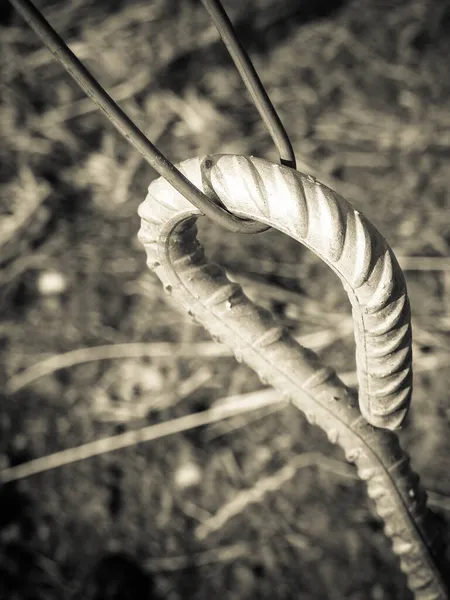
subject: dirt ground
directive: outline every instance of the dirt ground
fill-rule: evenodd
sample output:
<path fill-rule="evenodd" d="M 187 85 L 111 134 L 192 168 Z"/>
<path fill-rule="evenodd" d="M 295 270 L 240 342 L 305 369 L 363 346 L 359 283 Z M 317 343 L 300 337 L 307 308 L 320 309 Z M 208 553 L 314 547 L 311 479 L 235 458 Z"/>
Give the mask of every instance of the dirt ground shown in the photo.
<path fill-rule="evenodd" d="M 274 394 L 252 396 L 266 402 L 254 411 L 240 412 L 250 396 L 243 396 L 232 418 L 213 418 L 230 397 L 261 391 L 260 379 L 172 305 L 145 264 L 145 254 L 136 237 L 139 226 L 137 208 L 156 174 L 121 137 L 78 88 L 13 9 L 3 13 L 0 32 L 0 307 L 1 397 L 0 416 L 0 597 L 14 600 L 85 599 L 300 599 L 398 600 L 412 598 L 365 489 L 339 451 L 293 407 L 281 405 Z M 448 74 L 450 3 L 442 0 L 295 2 L 288 0 L 228 0 L 224 3 L 291 137 L 301 171 L 313 174 L 348 198 L 384 233 L 405 271 L 413 312 L 415 386 L 411 416 L 400 436 L 450 539 L 450 411 L 448 367 L 450 344 L 449 188 L 450 184 L 450 80 Z M 175 162 L 206 153 L 242 153 L 278 160 L 273 144 L 200 1 L 36 0 L 37 6 L 97 78 L 163 153 Z M 253 236 L 232 235 L 203 218 L 198 226 L 209 255 L 226 266 L 252 298 L 274 311 L 281 322 L 323 356 L 351 384 L 356 383 L 350 306 L 340 283 L 316 257 L 276 230 Z M 126 447 L 111 452 L 111 436 L 118 435 Z"/>

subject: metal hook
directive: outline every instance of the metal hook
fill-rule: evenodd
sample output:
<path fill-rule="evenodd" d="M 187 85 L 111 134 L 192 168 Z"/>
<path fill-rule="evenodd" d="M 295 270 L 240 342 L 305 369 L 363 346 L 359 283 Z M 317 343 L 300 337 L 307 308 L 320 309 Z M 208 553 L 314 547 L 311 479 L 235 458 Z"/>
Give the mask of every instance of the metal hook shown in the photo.
<path fill-rule="evenodd" d="M 147 162 L 181 194 L 186 198 L 203 213 L 232 232 L 257 233 L 268 228 L 256 222 L 239 219 L 217 204 L 212 203 L 209 198 L 199 190 L 156 148 L 118 105 L 114 101 L 75 55 L 37 9 L 30 0 L 9 0 L 13 5 L 49 49 L 85 92 L 97 105 L 115 127 L 123 136 L 143 157 Z"/>
<path fill-rule="evenodd" d="M 10 0 L 10 2 L 84 91 L 96 104 L 114 126 L 157 172 L 204 214 L 208 216 L 231 232 L 254 233 L 265 231 L 268 227 L 259 223 L 236 217 L 220 205 L 214 203 L 185 177 L 151 142 L 109 95 L 64 42 L 30 0 Z M 295 165 L 292 148 L 286 133 L 249 59 L 240 43 L 224 10 L 219 2 L 206 0 L 205 4 L 226 44 L 240 73 L 251 95 L 279 150 L 282 164 Z"/>

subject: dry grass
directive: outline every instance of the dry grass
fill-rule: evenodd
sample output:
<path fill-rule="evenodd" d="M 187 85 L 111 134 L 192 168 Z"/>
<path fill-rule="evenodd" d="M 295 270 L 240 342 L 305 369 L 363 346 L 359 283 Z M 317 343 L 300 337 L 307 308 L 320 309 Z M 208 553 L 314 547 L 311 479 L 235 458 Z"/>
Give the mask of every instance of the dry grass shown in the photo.
<path fill-rule="evenodd" d="M 130 556 L 135 569 L 122 576 L 136 582 L 132 598 L 168 598 L 230 598 L 391 600 L 411 597 L 361 483 L 350 477 L 332 476 L 326 466 L 350 476 L 339 452 L 297 412 L 260 389 L 259 379 L 174 309 L 146 269 L 143 250 L 136 240 L 138 207 L 154 174 L 109 125 L 17 16 L 0 27 L 0 241 L 1 371 L 6 383 L 0 407 L 0 467 L 5 483 L 0 489 L 0 596 L 20 599 L 127 597 L 123 592 L 95 595 L 100 579 L 94 567 L 103 556 L 109 580 Z M 392 2 L 316 3 L 313 16 L 302 3 L 274 0 L 226 0 L 226 4 L 293 141 L 300 166 L 352 200 L 383 231 L 405 269 L 413 309 L 415 378 L 414 409 L 402 438 L 448 531 L 450 494 L 448 364 L 450 342 L 449 207 L 450 87 L 448 75 L 449 2 L 420 0 Z M 236 152 L 276 159 L 274 148 L 199 1 L 110 2 L 41 0 L 37 5 L 97 77 L 163 152 L 175 161 L 208 152 Z M 314 256 L 274 230 L 258 236 L 229 235 L 210 223 L 200 223 L 200 233 L 212 258 L 220 260 L 253 298 L 272 310 L 302 342 L 316 349 L 351 382 L 355 378 L 349 305 L 340 284 Z"/>

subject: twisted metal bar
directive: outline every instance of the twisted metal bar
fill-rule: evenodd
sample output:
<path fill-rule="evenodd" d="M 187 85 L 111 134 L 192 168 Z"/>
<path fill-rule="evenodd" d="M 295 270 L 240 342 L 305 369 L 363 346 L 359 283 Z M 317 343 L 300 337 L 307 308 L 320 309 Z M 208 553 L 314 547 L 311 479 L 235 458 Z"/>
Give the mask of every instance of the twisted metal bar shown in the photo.
<path fill-rule="evenodd" d="M 263 383 L 269 383 L 286 395 L 314 423 L 323 429 L 332 443 L 338 443 L 344 450 L 348 460 L 355 463 L 360 477 L 366 481 L 368 492 L 385 524 L 385 534 L 391 538 L 394 552 L 400 557 L 400 565 L 417 600 L 446 600 L 448 592 L 439 563 L 443 555 L 440 534 L 426 505 L 426 495 L 394 433 L 373 426 L 361 414 L 355 394 L 343 384 L 332 369 L 324 365 L 314 353 L 296 343 L 284 328 L 278 326 L 270 313 L 253 304 L 238 285 L 229 281 L 221 267 L 206 261 L 203 249 L 197 241 L 195 222 L 199 212 L 161 178 L 150 184 L 148 197 L 138 210 L 143 222 L 138 236 L 147 251 L 148 264 L 163 282 L 166 292 L 176 298 L 191 317 L 205 326 L 215 339 L 230 347 L 239 361 L 244 361 L 258 373 Z M 229 210 L 275 227 L 314 250 L 343 280 L 353 306 L 361 390 L 360 409 L 372 423 L 389 428 L 398 427 L 407 412 L 411 390 L 411 368 L 409 307 L 402 273 L 391 250 L 377 230 L 347 202 L 311 177 L 260 159 L 237 156 L 218 155 L 184 161 L 178 168 L 212 199 L 218 197 Z"/>

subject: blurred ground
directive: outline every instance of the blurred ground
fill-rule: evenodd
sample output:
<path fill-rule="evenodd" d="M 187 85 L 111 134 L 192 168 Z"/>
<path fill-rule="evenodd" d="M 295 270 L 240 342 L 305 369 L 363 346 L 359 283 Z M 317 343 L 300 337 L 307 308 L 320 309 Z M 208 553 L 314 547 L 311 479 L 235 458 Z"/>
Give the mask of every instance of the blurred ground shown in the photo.
<path fill-rule="evenodd" d="M 219 399 L 260 389 L 258 377 L 228 356 L 201 358 L 208 335 L 168 305 L 157 280 L 146 270 L 144 252 L 135 239 L 139 225 L 136 210 L 155 174 L 102 117 L 21 20 L 14 12 L 4 13 L 0 34 L 0 242 L 1 368 L 4 384 L 0 408 L 0 460 L 4 473 L 21 463 L 110 435 L 168 421 L 209 408 Z M 229 598 L 393 600 L 410 598 L 404 579 L 361 485 L 349 470 L 330 467 L 326 457 L 343 458 L 295 409 L 273 406 L 233 419 L 193 429 L 13 481 L 0 487 L 0 596 L 13 599 L 90 598 Z M 405 269 L 413 310 L 415 378 L 414 407 L 402 439 L 430 495 L 431 503 L 449 531 L 450 413 L 448 369 L 450 317 L 448 294 L 450 289 L 448 195 L 450 180 L 450 81 L 448 74 L 450 3 L 439 0 L 315 3 L 266 0 L 227 0 L 226 6 L 291 137 L 301 169 L 314 174 L 354 202 L 386 236 Z M 274 148 L 200 1 L 40 1 L 36 3 L 71 47 L 160 149 L 174 161 L 213 152 L 253 154 L 276 160 Z M 273 310 L 295 335 L 309 336 L 310 343 L 350 381 L 355 381 L 349 306 L 339 283 L 315 257 L 276 231 L 249 237 L 230 235 L 209 222 L 199 226 L 209 252 L 245 283 L 248 293 Z M 116 345 L 118 359 L 85 361 L 15 386 L 15 374 L 49 357 L 106 344 Z M 258 496 L 221 522 L 212 518 L 241 491 Z"/>

